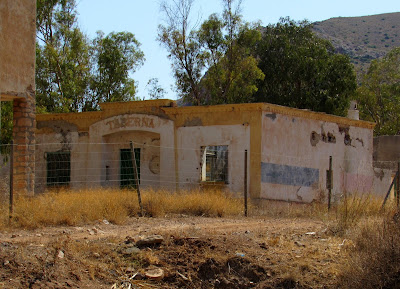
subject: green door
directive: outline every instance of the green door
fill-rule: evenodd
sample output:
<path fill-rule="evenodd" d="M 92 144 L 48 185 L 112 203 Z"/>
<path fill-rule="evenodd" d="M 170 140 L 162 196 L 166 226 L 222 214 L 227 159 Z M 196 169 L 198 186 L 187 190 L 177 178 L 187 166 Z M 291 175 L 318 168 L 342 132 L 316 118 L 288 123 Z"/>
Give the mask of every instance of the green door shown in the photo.
<path fill-rule="evenodd" d="M 121 149 L 120 152 L 120 187 L 123 188 L 136 188 L 136 184 L 135 180 L 134 169 L 132 159 L 132 154 L 130 149 Z M 138 172 L 138 176 L 139 182 L 140 184 L 140 148 L 135 148 L 134 150 Z"/>

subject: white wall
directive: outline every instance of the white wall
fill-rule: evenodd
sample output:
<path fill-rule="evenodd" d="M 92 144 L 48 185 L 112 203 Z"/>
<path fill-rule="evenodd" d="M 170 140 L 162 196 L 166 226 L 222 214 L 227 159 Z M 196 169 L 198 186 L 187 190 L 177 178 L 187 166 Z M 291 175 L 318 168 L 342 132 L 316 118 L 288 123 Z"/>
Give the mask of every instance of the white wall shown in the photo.
<path fill-rule="evenodd" d="M 47 166 L 46 153 L 62 151 L 69 151 L 71 154 L 71 179 L 69 187 L 75 189 L 89 187 L 91 178 L 87 175 L 88 159 L 88 155 L 90 151 L 90 147 L 88 144 L 88 138 L 85 134 L 80 136 L 77 131 L 70 131 L 68 132 L 57 132 L 42 134 L 37 134 L 36 141 L 37 142 L 35 154 L 36 162 L 35 185 L 35 193 L 42 193 L 47 187 Z"/>
<path fill-rule="evenodd" d="M 371 192 L 373 185 L 372 154 L 372 130 L 358 127 L 347 127 L 333 123 L 284 115 L 276 114 L 264 111 L 262 123 L 262 171 L 261 198 L 307 202 L 322 198 L 326 201 L 327 194 L 326 181 L 326 171 L 329 167 L 329 156 L 332 156 L 333 170 L 333 199 L 337 199 L 346 191 L 350 193 L 360 193 Z"/>
<path fill-rule="evenodd" d="M 233 192 L 243 192 L 244 186 L 244 152 L 246 148 L 250 154 L 250 127 L 245 125 L 217 125 L 215 126 L 206 126 L 182 127 L 177 129 L 178 157 L 178 167 L 180 188 L 198 187 L 201 180 L 201 147 L 205 146 L 228 145 L 228 189 Z"/>

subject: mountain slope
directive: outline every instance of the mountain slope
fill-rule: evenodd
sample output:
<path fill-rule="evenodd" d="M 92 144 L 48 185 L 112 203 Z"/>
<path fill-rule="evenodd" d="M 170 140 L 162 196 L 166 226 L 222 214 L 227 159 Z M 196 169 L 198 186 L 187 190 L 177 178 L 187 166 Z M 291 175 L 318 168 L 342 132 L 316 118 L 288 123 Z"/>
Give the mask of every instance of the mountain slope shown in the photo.
<path fill-rule="evenodd" d="M 392 13 L 358 17 L 343 17 L 333 18 L 323 21 L 314 23 L 313 31 L 318 35 L 323 38 L 330 40 L 338 52 L 349 55 L 356 69 L 358 76 L 367 70 L 371 60 L 381 57 L 394 48 L 400 46 L 400 12 Z"/>

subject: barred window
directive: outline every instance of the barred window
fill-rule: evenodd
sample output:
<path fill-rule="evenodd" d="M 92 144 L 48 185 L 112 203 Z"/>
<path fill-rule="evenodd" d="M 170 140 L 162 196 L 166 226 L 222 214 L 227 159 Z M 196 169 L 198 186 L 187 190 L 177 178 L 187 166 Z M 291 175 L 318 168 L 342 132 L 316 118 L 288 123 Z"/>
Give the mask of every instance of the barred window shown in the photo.
<path fill-rule="evenodd" d="M 228 179 L 228 148 L 227 144 L 222 146 L 205 146 L 201 147 L 202 162 L 201 169 L 201 181 L 206 182 L 223 182 L 227 183 Z"/>
<path fill-rule="evenodd" d="M 69 185 L 71 172 L 70 152 L 46 152 L 47 168 L 47 186 L 64 186 Z"/>

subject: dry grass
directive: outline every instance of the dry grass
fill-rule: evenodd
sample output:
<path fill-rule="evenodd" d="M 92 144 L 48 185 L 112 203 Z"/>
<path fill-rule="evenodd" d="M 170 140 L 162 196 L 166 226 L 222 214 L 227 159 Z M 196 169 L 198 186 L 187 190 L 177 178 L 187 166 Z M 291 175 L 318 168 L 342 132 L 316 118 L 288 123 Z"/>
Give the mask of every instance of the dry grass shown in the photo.
<path fill-rule="evenodd" d="M 388 202 L 382 210 L 382 199 L 369 196 L 360 196 L 354 195 L 343 200 L 337 208 L 336 212 L 335 233 L 339 235 L 346 235 L 352 245 L 347 248 L 349 254 L 343 267 L 338 275 L 338 288 L 360 288 L 364 289 L 375 288 L 397 288 L 400 281 L 400 218 L 394 200 Z"/>
<path fill-rule="evenodd" d="M 12 227 L 33 228 L 57 225 L 76 225 L 88 223 L 104 219 L 116 224 L 121 224 L 129 217 L 139 215 L 139 206 L 136 191 L 99 189 L 97 190 L 49 192 L 30 198 L 20 198 L 15 201 Z M 210 216 L 238 215 L 242 213 L 242 201 L 220 191 L 214 190 L 203 191 L 197 190 L 175 193 L 159 190 L 147 190 L 142 192 L 142 200 L 145 216 L 162 216 L 166 214 L 180 214 Z M 0 227 L 5 227 L 8 222 L 8 206 L 2 205 L 1 212 Z"/>
<path fill-rule="evenodd" d="M 261 215 L 270 217 L 279 218 L 315 218 L 325 220 L 328 216 L 328 210 L 327 205 L 321 202 L 305 203 L 300 203 L 281 201 L 270 200 L 266 200 L 261 203 L 258 203 L 256 208 L 251 211 L 251 214 Z"/>
<path fill-rule="evenodd" d="M 400 280 L 400 225 L 397 212 L 394 218 L 382 218 L 378 219 L 368 218 L 359 226 L 354 241 L 355 245 L 349 256 L 347 263 L 342 270 L 338 277 L 339 288 L 360 288 L 364 289 L 375 288 L 398 288 Z"/>
<path fill-rule="evenodd" d="M 395 206 L 394 202 L 389 201 L 383 209 L 382 206 L 383 199 L 382 198 L 367 194 L 352 194 L 352 195 L 344 197 L 341 201 L 334 209 L 334 218 L 330 228 L 334 233 L 339 235 L 352 234 L 352 231 L 357 228 L 360 223 L 366 219 L 377 217 L 387 216 L 392 213 Z"/>

